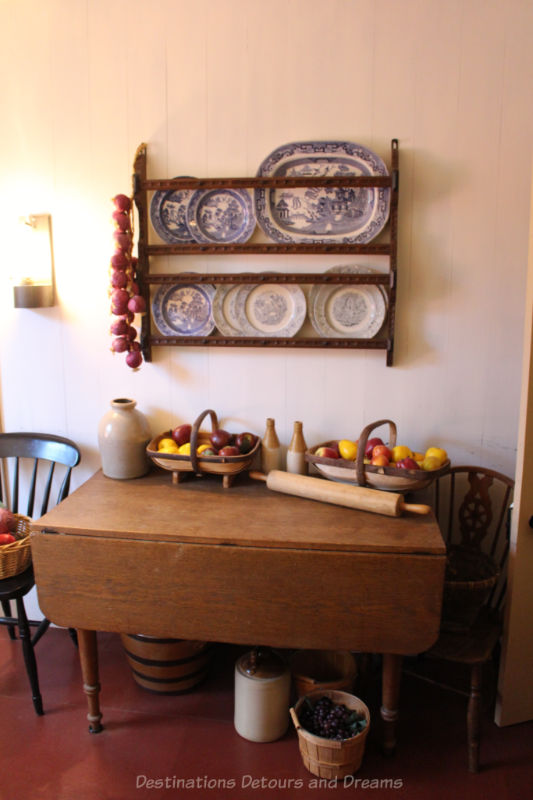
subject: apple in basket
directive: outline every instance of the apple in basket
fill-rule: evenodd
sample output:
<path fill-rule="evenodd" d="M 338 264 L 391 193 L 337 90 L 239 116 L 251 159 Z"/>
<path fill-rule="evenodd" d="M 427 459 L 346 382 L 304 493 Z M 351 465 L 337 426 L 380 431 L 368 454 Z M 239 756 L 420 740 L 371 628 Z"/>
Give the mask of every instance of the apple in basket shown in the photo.
<path fill-rule="evenodd" d="M 235 437 L 235 445 L 239 450 L 240 454 L 246 454 L 252 450 L 255 445 L 257 441 L 257 436 L 249 432 L 242 432 Z"/>
<path fill-rule="evenodd" d="M 220 451 L 223 448 L 231 444 L 232 438 L 232 434 L 222 429 L 217 429 L 212 432 L 210 436 L 210 441 L 214 448 Z"/>
<path fill-rule="evenodd" d="M 234 456 L 241 455 L 239 448 L 231 445 L 228 445 L 223 447 L 218 451 L 218 455 L 223 456 Z"/>
<path fill-rule="evenodd" d="M 396 463 L 396 467 L 402 469 L 413 469 L 418 470 L 419 466 L 413 458 L 407 457 L 397 462 Z"/>
<path fill-rule="evenodd" d="M 0 532 L 0 546 L 3 545 L 12 543 L 16 541 L 16 538 L 10 533 L 6 532 L 2 532 L 1 534 Z"/>
<path fill-rule="evenodd" d="M 11 531 L 15 530 L 16 525 L 15 518 L 12 512 L 5 508 L 0 508 L 0 533 L 8 533 Z"/>
<path fill-rule="evenodd" d="M 319 457 L 336 459 L 340 458 L 338 450 L 334 448 L 326 446 L 322 446 L 315 451 L 315 455 Z"/>
<path fill-rule="evenodd" d="M 180 446 L 190 441 L 190 439 L 192 428 L 191 424 L 182 424 L 177 427 L 172 431 L 171 436 L 178 446 Z"/>

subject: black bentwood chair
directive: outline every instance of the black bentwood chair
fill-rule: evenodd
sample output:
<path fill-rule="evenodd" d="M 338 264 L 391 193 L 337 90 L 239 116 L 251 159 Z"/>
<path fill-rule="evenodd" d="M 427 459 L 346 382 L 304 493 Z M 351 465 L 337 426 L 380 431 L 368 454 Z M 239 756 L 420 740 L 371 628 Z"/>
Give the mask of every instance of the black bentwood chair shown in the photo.
<path fill-rule="evenodd" d="M 80 462 L 80 452 L 75 443 L 68 439 L 41 433 L 1 433 L 0 438 L 0 499 L 13 513 L 35 518 L 42 516 L 52 507 L 63 500 L 69 493 L 72 468 Z M 0 579 L 0 598 L 4 615 L 0 620 L 0 624 L 8 627 L 9 637 L 16 639 L 16 627 L 18 627 L 25 665 L 31 686 L 33 703 L 37 714 L 43 715 L 42 697 L 40 693 L 34 647 L 50 625 L 49 620 L 35 621 L 27 619 L 23 598 L 35 585 L 32 563 L 19 574 Z M 20 501 L 22 486 L 26 486 L 27 504 Z M 16 616 L 12 616 L 11 599 L 16 603 Z M 31 636 L 30 626 L 38 626 L 35 635 Z M 70 630 L 71 637 L 76 641 L 76 632 Z M 11 485 L 11 494 L 7 492 Z"/>

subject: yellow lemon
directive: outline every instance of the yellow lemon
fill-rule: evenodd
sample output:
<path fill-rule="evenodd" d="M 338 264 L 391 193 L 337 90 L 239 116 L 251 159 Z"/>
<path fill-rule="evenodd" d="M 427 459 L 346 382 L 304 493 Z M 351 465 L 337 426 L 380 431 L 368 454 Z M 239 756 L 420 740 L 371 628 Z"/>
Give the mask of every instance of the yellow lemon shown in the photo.
<path fill-rule="evenodd" d="M 190 455 L 190 442 L 187 442 L 179 447 L 178 452 L 179 454 L 184 455 Z"/>
<path fill-rule="evenodd" d="M 170 445 L 162 448 L 158 448 L 158 453 L 161 454 L 178 454 L 178 450 L 177 446 L 171 447 Z"/>
<path fill-rule="evenodd" d="M 350 440 L 340 440 L 338 443 L 338 447 L 341 458 L 349 460 L 355 460 L 357 453 L 357 443 Z"/>
<path fill-rule="evenodd" d="M 208 449 L 211 449 L 212 446 L 208 444 L 202 444 L 197 447 L 197 454 L 201 454 L 203 452 Z"/>
<path fill-rule="evenodd" d="M 402 460 L 406 458 L 412 458 L 412 452 L 408 446 L 402 445 L 397 445 L 391 449 L 392 459 L 394 463 Z"/>
<path fill-rule="evenodd" d="M 177 452 L 177 446 L 174 440 L 169 437 L 165 437 L 160 440 L 160 441 L 158 445 L 158 450 L 162 450 L 161 449 L 170 447 L 171 448 L 175 448 Z"/>
<path fill-rule="evenodd" d="M 426 456 L 421 464 L 422 469 L 428 471 L 432 471 L 437 469 L 442 465 L 439 459 L 433 456 Z"/>
<path fill-rule="evenodd" d="M 436 447 L 430 447 L 426 450 L 425 457 L 428 458 L 435 458 L 439 461 L 439 465 L 441 465 L 446 461 L 448 457 L 446 452 L 444 449 Z"/>

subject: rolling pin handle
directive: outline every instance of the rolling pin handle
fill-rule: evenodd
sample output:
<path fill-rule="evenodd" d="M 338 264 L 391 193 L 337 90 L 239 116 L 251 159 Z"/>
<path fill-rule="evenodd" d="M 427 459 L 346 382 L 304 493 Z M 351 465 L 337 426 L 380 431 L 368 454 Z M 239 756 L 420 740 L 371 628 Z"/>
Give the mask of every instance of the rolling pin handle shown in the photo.
<path fill-rule="evenodd" d="M 266 482 L 267 480 L 267 476 L 266 474 L 259 471 L 251 470 L 253 471 L 249 471 L 249 477 L 255 480 L 258 480 Z"/>
<path fill-rule="evenodd" d="M 402 511 L 406 511 L 418 514 L 424 515 L 429 513 L 431 509 L 430 505 L 399 502 L 399 509 Z"/>

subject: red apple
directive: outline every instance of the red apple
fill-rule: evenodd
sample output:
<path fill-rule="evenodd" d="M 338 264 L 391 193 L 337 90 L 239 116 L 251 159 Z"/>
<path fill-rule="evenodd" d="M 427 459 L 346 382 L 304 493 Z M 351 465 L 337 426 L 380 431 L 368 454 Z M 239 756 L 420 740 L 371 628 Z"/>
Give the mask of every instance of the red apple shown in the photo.
<path fill-rule="evenodd" d="M 235 445 L 239 450 L 241 454 L 245 454 L 251 451 L 255 445 L 257 441 L 257 436 L 249 432 L 244 432 L 237 435 L 235 439 Z"/>
<path fill-rule="evenodd" d="M 386 445 L 382 444 L 381 445 L 377 445 L 373 448 L 371 457 L 374 458 L 378 456 L 385 456 L 390 462 L 391 457 L 391 453 L 389 449 Z"/>
<path fill-rule="evenodd" d="M 6 508 L 0 508 L 0 530 L 2 533 L 11 531 L 15 530 L 16 525 L 16 521 L 14 516 L 12 512 Z"/>
<path fill-rule="evenodd" d="M 183 424 L 178 426 L 172 431 L 171 435 L 174 440 L 178 446 L 180 446 L 190 441 L 192 426 L 189 424 Z"/>
<path fill-rule="evenodd" d="M 217 429 L 212 432 L 210 436 L 210 441 L 214 448 L 218 450 L 225 447 L 231 443 L 233 437 L 230 433 L 222 429 Z"/>
<path fill-rule="evenodd" d="M 397 462 L 396 463 L 396 467 L 402 469 L 414 469 L 418 470 L 419 466 L 414 459 L 408 457 Z"/>
<path fill-rule="evenodd" d="M 241 454 L 237 446 L 228 445 L 223 447 L 218 451 L 218 455 L 223 456 L 236 456 Z"/>
<path fill-rule="evenodd" d="M 323 446 L 318 448 L 315 452 L 316 456 L 324 458 L 331 458 L 336 459 L 340 458 L 338 450 L 332 447 Z"/>
<path fill-rule="evenodd" d="M 377 455 L 373 456 L 371 460 L 371 464 L 375 466 L 380 466 L 384 467 L 389 465 L 389 460 L 386 455 L 382 454 Z"/>
<path fill-rule="evenodd" d="M 0 534 L 0 545 L 3 545 L 12 543 L 17 540 L 14 537 L 11 533 L 7 532 L 3 532 L 1 533 Z"/>
<path fill-rule="evenodd" d="M 367 458 L 371 458 L 373 449 L 375 446 L 384 444 L 381 438 L 374 438 L 368 439 L 366 444 L 365 451 L 365 455 Z"/>

